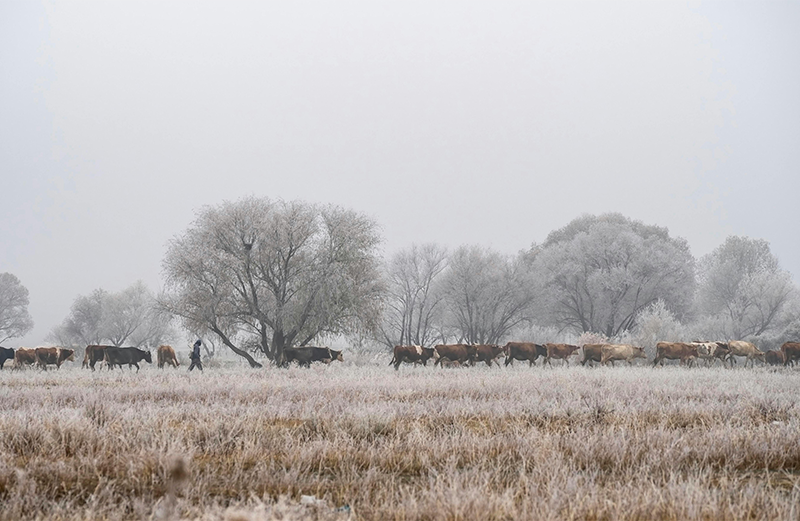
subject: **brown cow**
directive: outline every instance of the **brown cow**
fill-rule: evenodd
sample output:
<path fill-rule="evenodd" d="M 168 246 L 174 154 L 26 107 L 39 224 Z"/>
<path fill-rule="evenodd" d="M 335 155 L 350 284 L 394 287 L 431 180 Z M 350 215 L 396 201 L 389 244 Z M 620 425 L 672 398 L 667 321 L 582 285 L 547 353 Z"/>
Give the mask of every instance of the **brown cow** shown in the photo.
<path fill-rule="evenodd" d="M 476 353 L 473 362 L 484 362 L 491 368 L 493 361 L 499 368 L 500 364 L 496 359 L 500 356 L 505 356 L 503 348 L 495 344 L 483 344 L 479 345 L 475 345 Z"/>
<path fill-rule="evenodd" d="M 771 365 L 784 365 L 785 359 L 783 352 L 779 350 L 769 350 L 765 352 L 764 357 L 766 364 Z"/>
<path fill-rule="evenodd" d="M 529 366 L 533 365 L 538 356 L 547 357 L 547 352 L 543 345 L 526 342 L 509 342 L 503 347 L 505 356 L 505 366 L 512 364 L 514 360 L 525 360 L 529 361 Z"/>
<path fill-rule="evenodd" d="M 565 364 L 569 364 L 568 360 L 579 348 L 577 345 L 548 343 L 543 345 L 547 352 L 544 363 L 552 365 L 551 360 L 552 358 L 564 360 Z"/>
<path fill-rule="evenodd" d="M 96 363 L 102 360 L 103 362 L 105 349 L 111 346 L 99 345 L 87 345 L 84 355 L 84 359 L 82 365 L 83 368 L 90 367 L 94 372 Z"/>
<path fill-rule="evenodd" d="M 167 345 L 162 345 L 157 348 L 157 358 L 158 368 L 161 369 L 167 364 L 177 368 L 180 364 L 176 357 L 175 351 L 171 346 Z"/>
<path fill-rule="evenodd" d="M 14 358 L 15 362 L 15 368 L 20 368 L 24 365 L 32 365 L 36 363 L 36 357 L 34 348 L 18 348 L 15 352 Z"/>
<path fill-rule="evenodd" d="M 707 366 L 712 365 L 717 359 L 721 359 L 724 365 L 729 352 L 726 344 L 722 342 L 710 341 L 693 341 L 689 344 L 697 346 L 698 352 L 698 357 L 705 360 Z"/>
<path fill-rule="evenodd" d="M 435 352 L 433 348 L 426 348 L 416 345 L 402 346 L 398 345 L 394 347 L 393 353 L 393 357 L 389 365 L 394 365 L 397 371 L 402 362 L 417 363 L 421 363 L 426 367 L 428 359 L 435 357 Z"/>
<path fill-rule="evenodd" d="M 610 360 L 612 363 L 616 360 L 622 360 L 627 361 L 630 366 L 634 358 L 642 358 L 646 359 L 644 348 L 625 344 L 604 344 L 601 349 L 601 364 L 606 365 Z"/>
<path fill-rule="evenodd" d="M 588 362 L 601 362 L 602 358 L 602 347 L 606 344 L 584 344 L 582 349 L 584 357 L 580 364 L 585 365 Z M 613 367 L 614 361 L 612 358 L 611 363 Z"/>
<path fill-rule="evenodd" d="M 737 356 L 742 356 L 746 357 L 745 364 L 745 368 L 749 360 L 754 368 L 756 358 L 763 362 L 764 362 L 764 352 L 760 351 L 754 344 L 744 341 L 728 341 L 728 347 L 730 351 L 730 357 Z"/>
<path fill-rule="evenodd" d="M 35 349 L 35 355 L 37 364 L 44 370 L 46 370 L 47 365 L 56 365 L 58 370 L 65 361 L 74 361 L 74 349 L 70 349 L 57 347 L 40 347 Z"/>
<path fill-rule="evenodd" d="M 476 356 L 476 350 L 475 346 L 467 344 L 440 344 L 433 347 L 438 357 L 433 366 L 441 365 L 444 360 L 455 361 L 462 365 L 466 362 L 473 360 Z"/>
<path fill-rule="evenodd" d="M 712 366 L 717 359 L 721 360 L 724 367 L 725 367 L 729 361 L 732 368 L 736 361 L 731 355 L 727 344 L 725 343 L 718 342 L 717 348 L 714 351 L 714 360 L 711 361 Z"/>
<path fill-rule="evenodd" d="M 790 365 L 794 365 L 794 360 L 800 360 L 800 343 L 796 342 L 787 342 L 782 345 L 780 349 L 784 356 L 784 366 Z"/>
<path fill-rule="evenodd" d="M 654 368 L 660 362 L 662 366 L 664 359 L 680 359 L 680 365 L 689 364 L 698 357 L 698 346 L 686 343 L 658 342 L 656 346 L 657 353 L 653 363 Z"/>

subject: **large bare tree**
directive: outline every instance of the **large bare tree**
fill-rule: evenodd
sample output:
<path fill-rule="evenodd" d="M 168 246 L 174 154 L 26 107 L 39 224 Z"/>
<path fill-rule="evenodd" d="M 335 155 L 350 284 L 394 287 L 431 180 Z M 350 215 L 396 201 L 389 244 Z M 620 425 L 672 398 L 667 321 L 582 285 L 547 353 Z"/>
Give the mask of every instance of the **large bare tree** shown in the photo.
<path fill-rule="evenodd" d="M 448 272 L 443 277 L 444 293 L 451 323 L 462 340 L 473 343 L 497 343 L 513 328 L 528 319 L 535 296 L 528 264 L 522 256 L 510 257 L 476 246 L 461 246 L 450 256 Z"/>
<path fill-rule="evenodd" d="M 795 292 L 789 273 L 780 268 L 778 260 L 772 252 L 767 241 L 742 237 L 731 236 L 719 247 L 701 259 L 699 272 L 700 284 L 698 294 L 698 306 L 703 314 L 717 318 L 731 339 L 737 339 L 764 334 L 776 326 L 786 305 Z"/>
<path fill-rule="evenodd" d="M 298 201 L 289 202 L 252 197 L 202 209 L 195 222 L 181 235 L 173 239 L 163 262 L 168 291 L 163 301 L 165 308 L 181 318 L 187 330 L 211 332 L 234 352 L 247 360 L 253 368 L 261 366 L 248 351 L 255 349 L 277 364 L 282 362 L 284 348 L 306 345 L 322 335 L 351 334 L 376 325 L 379 316 L 382 287 L 376 250 L 380 240 L 375 222 L 361 214 L 335 206 L 321 206 Z"/>
<path fill-rule="evenodd" d="M 599 216 L 588 215 L 576 219 L 563 228 L 552 232 L 542 246 L 534 247 L 531 252 L 534 267 L 547 292 L 547 299 L 550 303 L 546 321 L 563 328 L 579 332 L 599 332 L 611 337 L 632 329 L 640 311 L 660 300 L 676 318 L 682 319 L 690 309 L 695 289 L 694 258 L 685 239 L 669 237 L 668 229 L 644 224 L 618 214 L 606 214 Z"/>
<path fill-rule="evenodd" d="M 0 342 L 13 338 L 23 336 L 33 328 L 33 322 L 28 311 L 29 299 L 29 293 L 16 276 L 10 273 L 0 273 Z"/>
<path fill-rule="evenodd" d="M 388 346 L 413 344 L 424 346 L 429 345 L 436 335 L 436 328 L 441 324 L 444 307 L 443 301 L 444 295 L 441 289 L 441 275 L 447 267 L 447 250 L 435 244 L 413 245 L 394 254 L 386 265 L 387 290 L 383 318 L 379 332 L 379 340 Z"/>

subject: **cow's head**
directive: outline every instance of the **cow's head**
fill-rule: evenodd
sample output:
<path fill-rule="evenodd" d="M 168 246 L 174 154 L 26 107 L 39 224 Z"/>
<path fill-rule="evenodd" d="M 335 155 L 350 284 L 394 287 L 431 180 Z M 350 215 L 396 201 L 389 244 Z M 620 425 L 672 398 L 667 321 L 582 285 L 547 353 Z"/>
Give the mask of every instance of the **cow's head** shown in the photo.
<path fill-rule="evenodd" d="M 571 356 L 577 352 L 580 348 L 579 346 L 575 345 L 571 345 L 567 344 L 566 347 L 568 351 L 567 354 L 568 357 Z"/>
<path fill-rule="evenodd" d="M 634 349 L 633 358 L 642 358 L 646 359 L 647 358 L 643 347 L 638 347 L 634 346 L 633 349 Z"/>
<path fill-rule="evenodd" d="M 147 363 L 152 363 L 151 352 L 150 354 L 149 350 L 145 350 L 147 351 L 144 351 L 143 358 Z"/>
<path fill-rule="evenodd" d="M 330 350 L 331 356 L 331 361 L 336 360 L 342 362 L 343 362 L 343 358 L 342 351 Z"/>

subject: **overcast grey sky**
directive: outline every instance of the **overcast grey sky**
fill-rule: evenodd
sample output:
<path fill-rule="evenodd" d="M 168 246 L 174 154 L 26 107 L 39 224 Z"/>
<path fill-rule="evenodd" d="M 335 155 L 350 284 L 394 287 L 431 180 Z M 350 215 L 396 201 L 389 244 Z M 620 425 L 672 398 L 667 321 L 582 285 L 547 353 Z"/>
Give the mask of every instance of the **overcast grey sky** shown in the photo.
<path fill-rule="evenodd" d="M 382 225 L 387 253 L 414 242 L 479 243 L 512 254 L 582 214 L 617 211 L 687 238 L 696 257 L 707 254 L 732 233 L 766 239 L 797 282 L 800 272 L 798 195 L 800 168 L 800 2 L 586 2 L 188 2 L 130 2 L 0 2 L 0 271 L 15 273 L 29 290 L 35 331 L 6 345 L 36 345 L 67 313 L 74 298 L 100 287 L 115 292 L 140 279 L 156 290 L 161 285 L 161 262 L 167 241 L 189 225 L 199 207 L 251 194 L 340 204 L 369 214 Z"/>

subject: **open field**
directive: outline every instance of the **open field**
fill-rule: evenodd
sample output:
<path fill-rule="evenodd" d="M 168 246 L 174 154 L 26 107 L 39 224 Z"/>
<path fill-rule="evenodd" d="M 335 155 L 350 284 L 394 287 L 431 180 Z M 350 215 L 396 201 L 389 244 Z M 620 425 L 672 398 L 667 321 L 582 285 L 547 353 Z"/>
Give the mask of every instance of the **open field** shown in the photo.
<path fill-rule="evenodd" d="M 297 519 L 301 518 L 386 520 L 537 519 L 799 519 L 800 510 L 800 370 L 733 369 L 533 367 L 448 369 L 344 365 L 314 366 L 310 369 L 216 369 L 200 374 L 147 368 L 138 373 L 79 370 L 76 363 L 59 371 L 1 371 L 0 380 L 0 519 Z M 299 506 L 301 494 L 326 499 L 325 508 Z M 188 464 L 188 477 L 183 480 L 180 462 Z M 333 511 L 348 504 L 350 512 Z"/>

